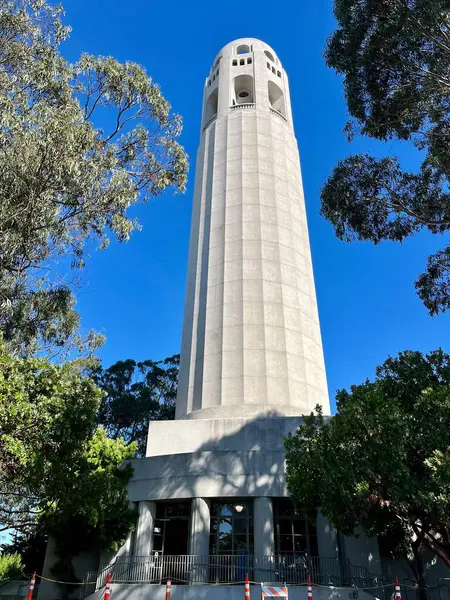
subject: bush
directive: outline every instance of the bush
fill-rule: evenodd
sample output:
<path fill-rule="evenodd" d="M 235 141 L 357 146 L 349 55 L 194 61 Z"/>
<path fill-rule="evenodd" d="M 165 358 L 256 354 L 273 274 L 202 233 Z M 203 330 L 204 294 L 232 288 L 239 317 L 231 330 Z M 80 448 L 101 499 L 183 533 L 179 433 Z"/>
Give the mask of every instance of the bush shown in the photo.
<path fill-rule="evenodd" d="M 1 555 L 0 556 L 0 581 L 1 581 L 13 578 L 21 574 L 23 567 L 21 555 L 18 553 L 14 553 L 10 554 L 6 553 Z"/>

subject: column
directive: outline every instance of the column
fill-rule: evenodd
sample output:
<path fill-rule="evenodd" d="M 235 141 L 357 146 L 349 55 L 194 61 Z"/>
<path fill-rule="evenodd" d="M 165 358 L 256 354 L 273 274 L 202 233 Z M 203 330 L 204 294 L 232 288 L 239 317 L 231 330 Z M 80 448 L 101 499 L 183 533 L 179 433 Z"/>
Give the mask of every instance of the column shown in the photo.
<path fill-rule="evenodd" d="M 156 515 L 156 503 L 149 501 L 140 501 L 138 505 L 138 519 L 136 531 L 133 566 L 132 570 L 134 579 L 142 581 L 153 581 L 159 577 L 159 567 L 151 556 L 153 547 L 153 535 L 154 523 Z"/>
<path fill-rule="evenodd" d="M 267 497 L 258 497 L 254 499 L 253 513 L 254 527 L 255 580 L 258 581 L 273 579 L 274 575 L 270 575 L 271 571 L 275 569 L 274 561 L 275 557 L 274 531 L 273 510 L 271 498 Z"/>
<path fill-rule="evenodd" d="M 336 531 L 326 518 L 319 512 L 317 517 L 316 524 L 317 539 L 319 558 L 319 564 L 315 565 L 317 559 L 313 559 L 313 572 L 317 571 L 322 574 L 327 583 L 335 585 L 342 585 L 345 580 L 345 572 L 342 570 L 344 565 L 340 556 L 338 536 Z"/>
<path fill-rule="evenodd" d="M 189 550 L 191 564 L 192 562 L 191 581 L 194 583 L 208 582 L 209 560 L 210 511 L 209 501 L 202 498 L 193 498 L 191 506 L 190 535 Z"/>

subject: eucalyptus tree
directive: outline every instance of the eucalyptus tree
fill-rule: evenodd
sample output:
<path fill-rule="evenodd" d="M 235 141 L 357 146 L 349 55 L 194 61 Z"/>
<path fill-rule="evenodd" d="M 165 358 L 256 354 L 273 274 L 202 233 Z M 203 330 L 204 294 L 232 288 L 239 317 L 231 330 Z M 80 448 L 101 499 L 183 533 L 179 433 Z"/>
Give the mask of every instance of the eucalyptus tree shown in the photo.
<path fill-rule="evenodd" d="M 185 189 L 188 165 L 187 157 L 178 140 L 182 129 L 181 117 L 171 112 L 171 107 L 158 86 L 140 65 L 130 62 L 121 63 L 113 58 L 84 54 L 72 65 L 61 55 L 60 46 L 69 34 L 69 28 L 62 23 L 62 7 L 53 7 L 44 0 L 0 0 L 0 329 L 11 350 L 22 355 L 28 355 L 38 350 L 54 351 L 72 345 L 95 347 L 101 340 L 93 334 L 82 340 L 78 334 L 80 318 L 75 309 L 74 290 L 79 283 L 79 274 L 92 247 L 106 248 L 111 238 L 126 242 L 139 224 L 128 216 L 128 209 L 134 204 L 145 201 L 171 187 L 181 192 Z"/>
<path fill-rule="evenodd" d="M 409 140 L 421 152 L 422 162 L 418 171 L 405 170 L 397 156 L 378 159 L 368 154 L 358 154 L 340 160 L 322 189 L 322 213 L 334 226 L 337 236 L 345 241 L 368 240 L 376 244 L 384 240 L 401 242 L 423 229 L 437 235 L 447 234 L 450 229 L 450 12 L 448 0 L 334 0 L 334 10 L 338 27 L 328 40 L 325 55 L 327 64 L 343 75 L 346 103 L 352 119 L 346 129 L 350 139 L 357 133 L 380 140 Z M 450 246 L 444 241 L 442 248 L 428 258 L 426 269 L 416 282 L 417 292 L 431 315 L 448 310 L 450 306 Z"/>

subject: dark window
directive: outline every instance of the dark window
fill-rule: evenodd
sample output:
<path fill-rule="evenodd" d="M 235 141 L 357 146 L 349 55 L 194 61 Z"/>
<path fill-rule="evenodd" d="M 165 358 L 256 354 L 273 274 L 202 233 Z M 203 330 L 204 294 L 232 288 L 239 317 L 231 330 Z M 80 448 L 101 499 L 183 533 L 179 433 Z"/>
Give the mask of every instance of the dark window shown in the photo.
<path fill-rule="evenodd" d="M 243 65 L 245 65 L 245 59 L 240 59 L 240 63 L 241 67 Z"/>
<path fill-rule="evenodd" d="M 301 515 L 296 513 L 290 499 L 277 499 L 273 501 L 274 509 L 275 537 L 275 544 L 277 554 L 294 556 L 299 555 L 318 556 L 317 536 L 316 527 L 308 521 Z"/>
<path fill-rule="evenodd" d="M 242 45 L 238 47 L 236 52 L 238 53 L 236 54 L 242 54 L 247 53 L 250 51 L 249 46 L 245 45 Z"/>
<path fill-rule="evenodd" d="M 282 72 L 278 71 L 277 72 L 278 77 L 281 77 L 281 73 Z"/>
<path fill-rule="evenodd" d="M 235 58 L 232 62 L 233 67 L 234 66 L 237 66 L 238 64 L 237 60 Z"/>
<path fill-rule="evenodd" d="M 252 64 L 252 59 L 250 56 L 247 60 L 247 64 Z"/>
<path fill-rule="evenodd" d="M 275 75 L 276 71 L 275 67 L 272 67 L 272 71 Z"/>
<path fill-rule="evenodd" d="M 228 555 L 253 552 L 253 525 L 252 502 L 237 500 L 233 503 L 212 502 L 211 509 L 210 544 L 210 554 L 217 554 Z"/>
<path fill-rule="evenodd" d="M 217 69 L 216 74 L 217 78 L 219 75 L 219 69 Z"/>
<path fill-rule="evenodd" d="M 269 62 L 267 62 L 267 68 L 270 69 L 271 69 L 271 66 Z"/>
<path fill-rule="evenodd" d="M 208 80 L 208 86 L 212 85 L 211 84 L 211 80 Z"/>

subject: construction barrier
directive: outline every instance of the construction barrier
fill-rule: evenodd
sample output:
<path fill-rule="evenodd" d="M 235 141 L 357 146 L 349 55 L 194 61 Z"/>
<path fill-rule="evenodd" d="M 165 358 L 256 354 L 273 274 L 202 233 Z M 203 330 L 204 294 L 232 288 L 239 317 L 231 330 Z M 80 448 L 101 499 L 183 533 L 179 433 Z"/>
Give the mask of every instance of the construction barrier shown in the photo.
<path fill-rule="evenodd" d="M 109 571 L 106 576 L 105 585 L 105 587 L 104 600 L 109 600 L 111 595 L 111 574 Z"/>
<path fill-rule="evenodd" d="M 247 572 L 245 578 L 245 583 L 244 600 L 250 600 L 250 586 L 248 574 Z"/>
<path fill-rule="evenodd" d="M 165 600 L 170 600 L 171 592 L 171 579 L 169 578 L 167 579 L 166 588 L 166 593 Z"/>
<path fill-rule="evenodd" d="M 32 598 L 34 591 L 36 579 L 36 572 L 34 572 L 31 578 L 27 595 L 27 600 L 32 600 Z"/>
<path fill-rule="evenodd" d="M 401 600 L 401 592 L 398 577 L 396 577 L 395 582 L 395 600 Z"/>
<path fill-rule="evenodd" d="M 261 583 L 261 594 L 262 598 L 270 598 L 277 597 L 288 598 L 288 589 L 285 583 L 283 586 L 276 585 L 272 585 L 265 583 Z"/>
<path fill-rule="evenodd" d="M 308 574 L 307 581 L 307 596 L 308 600 L 312 600 L 312 585 L 311 580 L 309 575 Z"/>

